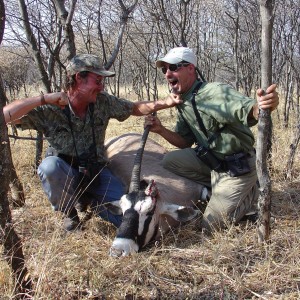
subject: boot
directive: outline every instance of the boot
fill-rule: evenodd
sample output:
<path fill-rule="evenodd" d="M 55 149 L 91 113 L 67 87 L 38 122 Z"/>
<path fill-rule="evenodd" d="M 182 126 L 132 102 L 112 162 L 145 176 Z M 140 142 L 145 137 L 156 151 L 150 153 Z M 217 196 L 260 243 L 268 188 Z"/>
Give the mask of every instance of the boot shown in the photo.
<path fill-rule="evenodd" d="M 244 215 L 240 221 L 240 222 L 244 222 L 247 221 L 251 223 L 256 224 L 258 220 L 258 213 L 256 212 L 252 212 L 252 211 Z"/>
<path fill-rule="evenodd" d="M 65 230 L 68 231 L 73 231 L 77 229 L 80 229 L 80 220 L 78 216 L 77 211 L 75 208 L 72 208 L 71 210 L 67 212 L 65 217 L 64 220 L 64 225 L 63 225 Z"/>
<path fill-rule="evenodd" d="M 87 193 L 83 193 L 78 200 L 75 206 L 78 211 L 81 212 L 86 212 L 88 208 L 88 207 L 91 203 L 91 196 Z"/>
<path fill-rule="evenodd" d="M 199 200 L 198 200 L 196 205 L 199 210 L 204 214 L 204 212 L 210 199 L 211 195 L 211 190 L 209 188 L 205 187 L 203 187 Z"/>

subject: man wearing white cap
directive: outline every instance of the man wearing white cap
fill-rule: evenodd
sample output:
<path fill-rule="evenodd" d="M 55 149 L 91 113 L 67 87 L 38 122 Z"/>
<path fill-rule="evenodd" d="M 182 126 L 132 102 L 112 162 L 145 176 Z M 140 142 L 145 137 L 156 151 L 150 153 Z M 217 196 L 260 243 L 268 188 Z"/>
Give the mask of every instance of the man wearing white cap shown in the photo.
<path fill-rule="evenodd" d="M 241 94 L 228 85 L 220 83 L 207 83 L 200 77 L 197 67 L 197 58 L 189 47 L 178 47 L 171 50 L 162 58 L 156 62 L 156 66 L 162 70 L 174 96 L 184 101 L 176 106 L 178 114 L 175 131 L 171 131 L 164 127 L 157 117 L 150 116 L 146 117 L 145 125 L 151 125 L 151 131 L 159 134 L 172 144 L 180 149 L 166 154 L 163 162 L 164 167 L 175 173 L 193 180 L 207 186 L 202 193 L 202 199 L 211 189 L 211 195 L 203 216 L 202 227 L 209 232 L 213 229 L 218 229 L 224 227 L 230 223 L 237 223 L 246 215 L 252 213 L 256 208 L 258 193 L 255 151 L 253 147 L 254 143 L 254 137 L 249 127 L 257 123 L 259 108 L 274 110 L 278 105 L 278 96 L 276 90 L 276 85 L 271 85 L 264 96 L 261 89 L 257 90 L 257 101 Z M 191 149 L 194 144 L 198 145 Z"/>
<path fill-rule="evenodd" d="M 122 216 L 114 215 L 102 207 L 102 203 L 118 200 L 125 192 L 121 183 L 108 169 L 104 146 L 105 133 L 109 120 L 113 118 L 122 121 L 126 120 L 130 115 L 141 116 L 158 110 L 176 105 L 180 101 L 169 96 L 166 100 L 151 102 L 147 101 L 141 102 L 133 102 L 115 97 L 104 92 L 104 79 L 115 75 L 115 73 L 104 69 L 98 56 L 90 54 L 80 54 L 71 59 L 66 68 L 67 72 L 66 83 L 66 92 L 51 93 L 14 101 L 3 108 L 5 122 L 17 124 L 23 129 L 33 129 L 41 131 L 54 149 L 56 155 L 47 156 L 38 167 L 38 174 L 41 180 L 43 188 L 54 210 L 64 212 L 66 216 L 64 224 L 64 228 L 69 231 L 78 228 L 81 224 L 75 206 L 78 201 L 83 207 L 88 199 L 91 204 L 92 208 L 96 214 L 117 226 L 121 223 Z"/>

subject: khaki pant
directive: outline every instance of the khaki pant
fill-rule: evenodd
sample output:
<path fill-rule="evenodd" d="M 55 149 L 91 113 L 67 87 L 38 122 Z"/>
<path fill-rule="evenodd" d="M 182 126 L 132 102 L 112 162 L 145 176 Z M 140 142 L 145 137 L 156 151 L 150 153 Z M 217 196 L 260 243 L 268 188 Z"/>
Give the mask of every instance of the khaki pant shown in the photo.
<path fill-rule="evenodd" d="M 257 201 L 259 194 L 257 182 L 256 163 L 256 157 L 254 153 L 250 154 L 249 161 L 251 172 L 247 174 L 237 177 L 230 177 L 229 173 L 223 172 L 218 173 L 209 169 L 196 155 L 195 151 L 190 148 L 180 150 L 176 150 L 166 154 L 162 165 L 167 169 L 181 176 L 185 177 L 202 184 L 212 189 L 212 194 L 203 216 L 202 227 L 209 232 L 213 229 L 217 229 L 225 227 L 228 223 L 237 223 L 247 213 L 253 210 L 257 211 Z"/>

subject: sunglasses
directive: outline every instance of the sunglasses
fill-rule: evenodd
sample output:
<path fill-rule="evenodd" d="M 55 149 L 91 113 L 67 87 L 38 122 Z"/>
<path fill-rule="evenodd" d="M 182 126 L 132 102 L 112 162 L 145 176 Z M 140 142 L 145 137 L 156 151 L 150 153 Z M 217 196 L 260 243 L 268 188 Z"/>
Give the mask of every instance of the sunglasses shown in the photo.
<path fill-rule="evenodd" d="M 182 63 L 173 64 L 169 64 L 168 68 L 167 66 L 166 68 L 165 66 L 161 68 L 163 73 L 163 74 L 167 74 L 166 73 L 168 69 L 173 72 L 179 71 L 178 70 L 179 68 L 188 66 L 191 63 L 185 62 L 180 62 Z"/>

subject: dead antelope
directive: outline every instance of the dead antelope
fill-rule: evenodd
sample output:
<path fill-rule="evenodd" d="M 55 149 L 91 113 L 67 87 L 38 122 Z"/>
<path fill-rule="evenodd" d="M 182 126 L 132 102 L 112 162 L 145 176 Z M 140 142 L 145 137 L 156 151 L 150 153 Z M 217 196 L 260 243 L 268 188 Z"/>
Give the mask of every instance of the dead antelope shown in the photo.
<path fill-rule="evenodd" d="M 202 192 L 203 186 L 192 181 L 172 173 L 162 167 L 162 160 L 165 153 L 164 148 L 152 140 L 148 139 L 144 150 L 139 151 L 141 142 L 141 135 L 137 134 L 126 134 L 119 137 L 113 138 L 106 142 L 107 156 L 110 162 L 110 168 L 115 175 L 118 176 L 129 189 L 128 193 L 119 200 L 108 204 L 109 208 L 113 212 L 117 214 L 123 214 L 123 220 L 111 247 L 110 251 L 110 255 L 115 256 L 125 256 L 136 252 L 153 240 L 159 239 L 163 233 L 167 232 L 172 227 L 178 226 L 181 222 L 185 222 L 191 220 L 199 215 L 200 211 L 196 209 L 194 205 L 198 200 Z"/>

